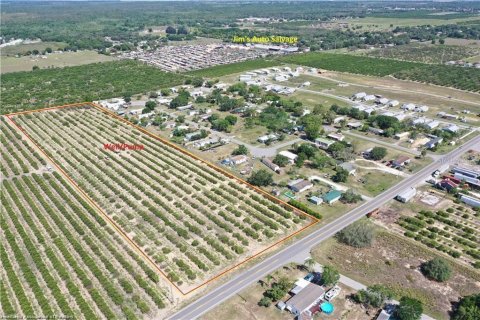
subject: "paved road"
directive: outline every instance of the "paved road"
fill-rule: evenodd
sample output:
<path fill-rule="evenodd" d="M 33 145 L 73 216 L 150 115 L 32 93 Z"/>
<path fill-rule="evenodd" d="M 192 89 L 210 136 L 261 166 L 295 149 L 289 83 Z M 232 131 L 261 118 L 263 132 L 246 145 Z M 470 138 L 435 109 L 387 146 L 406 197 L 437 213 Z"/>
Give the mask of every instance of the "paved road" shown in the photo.
<path fill-rule="evenodd" d="M 388 190 L 384 192 L 372 200 L 351 211 L 330 223 L 318 229 L 301 239 L 299 239 L 292 244 L 237 275 L 225 283 L 210 292 L 206 293 L 194 302 L 170 317 L 171 320 L 192 320 L 197 318 L 203 314 L 273 271 L 286 264 L 293 261 L 302 261 L 308 256 L 311 249 L 321 242 L 329 238 L 348 225 L 358 220 L 364 216 L 369 212 L 381 206 L 392 199 L 400 192 L 407 188 L 414 186 L 421 182 L 434 171 L 446 163 L 453 163 L 465 152 L 471 148 L 480 146 L 480 136 L 478 136 L 468 142 L 463 146 L 456 149 L 421 170 L 416 174 L 400 182 Z"/>

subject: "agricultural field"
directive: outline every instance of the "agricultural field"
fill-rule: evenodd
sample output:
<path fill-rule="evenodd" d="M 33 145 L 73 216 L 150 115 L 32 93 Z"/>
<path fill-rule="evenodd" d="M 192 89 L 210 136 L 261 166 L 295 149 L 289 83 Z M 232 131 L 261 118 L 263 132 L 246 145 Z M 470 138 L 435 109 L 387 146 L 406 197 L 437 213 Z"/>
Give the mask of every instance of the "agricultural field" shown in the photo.
<path fill-rule="evenodd" d="M 41 69 L 52 68 L 61 68 L 70 66 L 74 66 L 115 60 L 113 57 L 100 54 L 94 51 L 85 50 L 85 51 L 55 53 L 47 54 L 46 58 L 26 56 L 18 57 L 0 57 L 1 69 L 1 73 L 7 73 L 23 71 L 32 71 L 35 65 Z"/>
<path fill-rule="evenodd" d="M 203 162 L 196 160 L 167 142 L 161 142 L 156 138 L 90 105 L 76 106 L 35 113 L 14 116 L 13 120 L 20 126 L 105 213 L 155 264 L 157 270 L 167 278 L 184 294 L 194 290 L 215 276 L 311 224 L 311 219 L 256 192 L 235 179 L 226 176 Z M 104 144 L 126 144 L 139 147 L 135 150 L 108 149 Z"/>
<path fill-rule="evenodd" d="M 341 274 L 345 275 L 365 285 L 383 284 L 393 291 L 396 300 L 403 296 L 408 296 L 418 299 L 423 302 L 425 313 L 437 319 L 442 320 L 450 319 L 449 314 L 453 302 L 462 296 L 477 293 L 480 288 L 480 274 L 476 270 L 456 263 L 447 258 L 452 268 L 452 276 L 447 282 L 440 283 L 427 279 L 420 271 L 421 264 L 439 255 L 411 239 L 392 233 L 381 227 L 377 227 L 375 239 L 371 247 L 358 249 L 341 243 L 334 237 L 320 244 L 312 250 L 312 257 L 321 264 L 332 264 L 336 266 Z"/>
<path fill-rule="evenodd" d="M 427 63 L 442 64 L 448 61 L 452 61 L 463 60 L 480 55 L 480 48 L 469 47 L 465 46 L 433 45 L 423 43 L 421 44 L 412 44 L 397 46 L 366 51 L 367 55 L 373 57 L 393 59 Z"/>
<path fill-rule="evenodd" d="M 0 256 L 2 262 L 0 296 L 2 315 L 8 317 L 63 317 L 83 319 L 105 319 L 122 318 L 135 319 L 163 317 L 167 309 L 171 307 L 167 284 L 158 275 L 105 221 L 95 209 L 57 172 L 51 167 L 43 156 L 39 155 L 6 118 L 1 117 L 1 165 L 2 169 L 1 188 L 1 232 Z"/>
<path fill-rule="evenodd" d="M 51 69 L 36 70 L 35 72 L 19 72 L 2 75 L 1 89 L 2 93 L 2 114 L 26 110 L 30 110 L 63 104 L 104 99 L 150 91 L 181 84 L 184 77 L 177 74 L 163 72 L 156 68 L 133 61 L 125 60 L 91 64 L 79 66 Z"/>

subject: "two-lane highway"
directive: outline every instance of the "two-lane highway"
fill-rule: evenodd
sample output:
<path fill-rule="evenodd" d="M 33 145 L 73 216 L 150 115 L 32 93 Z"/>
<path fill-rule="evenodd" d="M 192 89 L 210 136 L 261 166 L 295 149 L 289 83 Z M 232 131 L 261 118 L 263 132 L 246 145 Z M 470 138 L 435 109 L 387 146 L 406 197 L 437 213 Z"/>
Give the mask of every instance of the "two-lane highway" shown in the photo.
<path fill-rule="evenodd" d="M 284 248 L 275 254 L 242 272 L 217 288 L 207 293 L 194 302 L 170 317 L 171 320 L 192 320 L 197 318 L 206 312 L 245 288 L 282 266 L 293 261 L 298 254 L 309 250 L 321 242 L 327 239 L 350 224 L 356 221 L 371 211 L 383 205 L 394 198 L 398 193 L 410 187 L 413 187 L 425 180 L 429 175 L 446 163 L 452 164 L 465 152 L 473 147 L 479 148 L 480 142 L 480 136 L 477 136 L 458 148 L 440 158 L 436 161 L 422 169 L 408 178 L 400 182 L 378 196 L 330 223 L 316 230 L 303 238 L 299 239 L 289 246 Z"/>

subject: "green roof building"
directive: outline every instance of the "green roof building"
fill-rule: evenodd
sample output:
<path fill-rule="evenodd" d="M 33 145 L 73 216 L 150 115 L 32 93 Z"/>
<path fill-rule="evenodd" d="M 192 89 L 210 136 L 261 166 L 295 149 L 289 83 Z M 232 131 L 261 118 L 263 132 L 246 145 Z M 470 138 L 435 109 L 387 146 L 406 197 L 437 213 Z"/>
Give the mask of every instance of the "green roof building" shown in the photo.
<path fill-rule="evenodd" d="M 326 203 L 331 204 L 332 204 L 340 199 L 342 194 L 340 191 L 336 190 L 332 190 L 330 191 L 324 195 L 323 199 Z"/>

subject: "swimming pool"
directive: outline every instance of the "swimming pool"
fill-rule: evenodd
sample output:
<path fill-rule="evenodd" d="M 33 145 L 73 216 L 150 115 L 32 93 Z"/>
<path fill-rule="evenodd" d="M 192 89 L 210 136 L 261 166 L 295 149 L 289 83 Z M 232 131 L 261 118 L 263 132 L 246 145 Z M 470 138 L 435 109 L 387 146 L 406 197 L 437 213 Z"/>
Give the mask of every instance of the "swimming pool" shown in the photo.
<path fill-rule="evenodd" d="M 320 306 L 321 310 L 326 314 L 330 314 L 334 311 L 334 307 L 332 303 L 328 302 L 323 302 Z"/>

